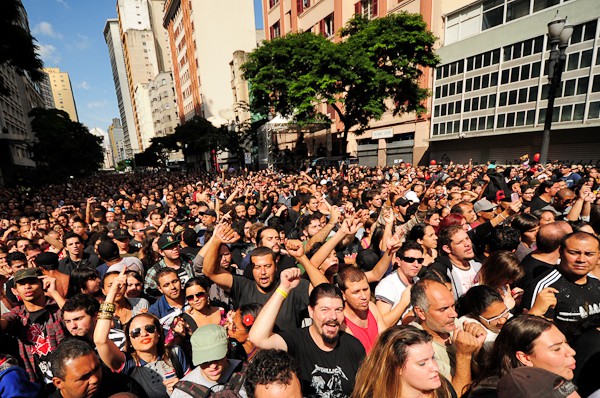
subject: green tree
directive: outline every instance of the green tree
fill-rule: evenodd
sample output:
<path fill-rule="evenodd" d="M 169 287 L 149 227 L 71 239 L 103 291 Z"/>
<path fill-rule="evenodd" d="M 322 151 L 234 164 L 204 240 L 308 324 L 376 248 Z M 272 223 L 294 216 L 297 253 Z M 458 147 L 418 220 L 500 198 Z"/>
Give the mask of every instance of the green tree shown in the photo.
<path fill-rule="evenodd" d="M 2 39 L 0 42 L 0 65 L 14 66 L 19 74 L 28 73 L 31 78 L 35 81 L 40 81 L 43 75 L 41 71 L 43 64 L 37 52 L 38 47 L 34 43 L 35 40 L 25 27 L 27 23 L 25 13 L 21 2 L 16 0 L 2 0 L 0 3 L 0 36 Z M 0 95 L 7 95 L 8 92 L 1 76 L 0 79 Z"/>
<path fill-rule="evenodd" d="M 436 66 L 440 61 L 432 49 L 436 38 L 428 29 L 420 14 L 400 13 L 370 20 L 356 14 L 339 33 L 342 40 L 337 43 L 310 32 L 291 34 L 265 42 L 251 53 L 248 62 L 242 67 L 250 85 L 252 110 L 266 114 L 274 111 L 300 124 L 326 121 L 327 117 L 318 111 L 317 105 L 326 103 L 332 106 L 344 128 L 344 143 L 350 130 L 359 135 L 369 127 L 370 121 L 380 119 L 388 109 L 395 115 L 413 111 L 420 114 L 426 110 L 423 104 L 429 94 L 428 90 L 419 86 L 419 79 L 426 68 Z"/>
<path fill-rule="evenodd" d="M 32 119 L 32 128 L 36 138 L 32 147 L 33 157 L 37 164 L 37 173 L 43 181 L 59 181 L 69 176 L 85 176 L 96 172 L 100 167 L 103 161 L 103 150 L 101 145 L 102 139 L 90 133 L 87 127 L 80 123 L 71 121 L 69 116 L 66 112 L 56 109 L 34 108 L 29 114 Z"/>

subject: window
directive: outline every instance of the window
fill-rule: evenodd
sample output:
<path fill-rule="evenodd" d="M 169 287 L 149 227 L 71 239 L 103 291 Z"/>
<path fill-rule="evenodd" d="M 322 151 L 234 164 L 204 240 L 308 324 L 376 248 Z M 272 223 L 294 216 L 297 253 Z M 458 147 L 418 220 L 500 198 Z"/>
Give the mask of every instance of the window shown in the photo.
<path fill-rule="evenodd" d="M 562 110 L 560 120 L 562 122 L 566 121 L 570 121 L 572 117 L 572 112 L 573 110 L 572 105 L 566 105 L 562 107 Z"/>
<path fill-rule="evenodd" d="M 512 90 L 514 91 L 510 91 L 508 97 L 508 105 L 513 105 L 517 103 L 517 90 Z"/>
<path fill-rule="evenodd" d="M 520 111 L 522 112 L 518 112 L 516 116 L 516 126 L 523 126 L 525 123 L 525 111 Z"/>
<path fill-rule="evenodd" d="M 494 125 L 494 116 L 487 116 L 487 120 L 486 127 L 488 129 L 493 129 Z"/>
<path fill-rule="evenodd" d="M 471 99 L 467 99 L 465 100 L 464 109 L 463 107 L 464 112 L 469 112 L 471 109 Z"/>
<path fill-rule="evenodd" d="M 499 102 L 499 106 L 506 106 L 507 102 L 507 92 L 502 92 L 501 94 L 500 92 Z"/>
<path fill-rule="evenodd" d="M 511 21 L 520 18 L 529 14 L 530 0 L 508 0 L 506 6 L 506 22 Z"/>
<path fill-rule="evenodd" d="M 596 119 L 600 118 L 600 101 L 595 101 L 597 102 L 591 102 L 589 106 L 588 117 L 588 118 L 592 119 Z"/>
<path fill-rule="evenodd" d="M 592 90 L 592 92 L 600 92 L 600 75 L 595 75 L 593 79 Z"/>
<path fill-rule="evenodd" d="M 331 14 L 324 18 L 322 26 L 323 28 L 323 32 L 322 32 L 325 37 L 329 37 L 333 36 L 335 32 L 334 27 L 334 15 L 332 12 Z"/>
<path fill-rule="evenodd" d="M 529 90 L 529 94 L 528 101 L 530 102 L 534 102 L 537 100 L 538 88 L 537 86 L 531 86 Z"/>
<path fill-rule="evenodd" d="M 534 0 L 533 11 L 536 12 L 553 6 L 557 4 L 559 4 L 560 0 Z"/>
<path fill-rule="evenodd" d="M 271 38 L 277 38 L 281 36 L 280 26 L 280 22 L 279 21 L 274 24 L 274 25 L 270 27 L 270 34 Z"/>
<path fill-rule="evenodd" d="M 484 89 L 489 87 L 489 85 L 490 75 L 488 74 L 481 76 L 481 88 Z"/>
<path fill-rule="evenodd" d="M 526 121 L 526 125 L 533 125 L 535 122 L 535 110 L 529 110 L 528 112 L 527 110 Z"/>
<path fill-rule="evenodd" d="M 505 119 L 506 115 L 504 114 L 499 114 L 497 120 L 497 128 L 504 128 L 505 126 Z"/>
<path fill-rule="evenodd" d="M 360 2 L 362 15 L 370 19 L 375 18 L 378 14 L 378 4 L 377 0 L 361 0 Z"/>
<path fill-rule="evenodd" d="M 588 87 L 589 83 L 589 78 L 587 77 L 582 77 L 578 79 L 577 91 L 577 95 L 586 94 L 587 92 Z"/>
<path fill-rule="evenodd" d="M 279 0 L 269 0 L 269 5 L 271 9 L 273 7 L 279 3 Z"/>
<path fill-rule="evenodd" d="M 527 88 L 523 88 L 518 91 L 518 103 L 523 104 L 521 103 L 526 103 L 528 100 L 528 90 Z"/>
<path fill-rule="evenodd" d="M 592 55 L 593 49 L 588 49 L 590 50 L 583 51 L 581 54 L 580 64 L 580 68 L 585 68 L 591 66 L 592 60 Z"/>
<path fill-rule="evenodd" d="M 481 29 L 485 30 L 502 24 L 503 20 L 504 6 L 504 0 L 484 0 L 482 10 L 483 10 L 482 25 Z"/>
<path fill-rule="evenodd" d="M 521 66 L 521 73 L 520 80 L 528 80 L 529 78 L 530 68 L 530 64 L 526 64 Z"/>
<path fill-rule="evenodd" d="M 583 120 L 584 113 L 585 109 L 585 104 L 583 103 L 579 103 L 581 104 L 576 104 L 574 108 L 573 120 Z"/>
<path fill-rule="evenodd" d="M 515 113 L 508 113 L 506 119 L 506 127 L 514 127 L 515 123 Z"/>
<path fill-rule="evenodd" d="M 579 58 L 580 54 L 578 53 L 574 53 L 569 55 L 567 65 L 567 70 L 573 70 L 578 68 L 579 62 Z"/>
<path fill-rule="evenodd" d="M 519 67 L 513 67 L 511 71 L 511 77 L 510 81 L 511 83 L 516 82 L 519 80 Z"/>
<path fill-rule="evenodd" d="M 531 78 L 538 78 L 540 75 L 540 63 L 539 61 L 537 62 L 532 64 L 531 67 Z"/>

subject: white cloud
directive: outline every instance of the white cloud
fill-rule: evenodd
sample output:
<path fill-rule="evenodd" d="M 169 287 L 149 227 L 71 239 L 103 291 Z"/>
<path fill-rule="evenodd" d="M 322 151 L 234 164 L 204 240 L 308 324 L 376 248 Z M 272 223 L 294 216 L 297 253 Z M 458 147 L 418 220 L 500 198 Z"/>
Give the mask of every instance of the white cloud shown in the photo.
<path fill-rule="evenodd" d="M 91 88 L 89 83 L 87 81 L 83 81 L 79 83 L 77 83 L 76 82 L 75 87 L 81 89 L 85 90 L 89 90 Z"/>
<path fill-rule="evenodd" d="M 51 64 L 57 65 L 61 60 L 60 55 L 57 50 L 53 45 L 48 44 L 48 45 L 40 43 L 38 46 L 38 52 L 40 56 L 46 65 Z"/>
<path fill-rule="evenodd" d="M 72 50 L 84 50 L 88 49 L 91 45 L 92 41 L 89 37 L 79 33 L 77 33 L 76 38 L 67 45 L 65 46 L 68 48 Z"/>
<path fill-rule="evenodd" d="M 32 31 L 34 35 L 42 35 L 58 39 L 62 39 L 62 35 L 59 33 L 55 32 L 53 27 L 51 23 L 44 21 L 43 21 L 34 26 L 34 27 Z"/>
<path fill-rule="evenodd" d="M 100 101 L 93 101 L 88 103 L 87 106 L 88 109 L 97 109 L 106 107 L 108 104 L 106 100 L 102 100 Z"/>

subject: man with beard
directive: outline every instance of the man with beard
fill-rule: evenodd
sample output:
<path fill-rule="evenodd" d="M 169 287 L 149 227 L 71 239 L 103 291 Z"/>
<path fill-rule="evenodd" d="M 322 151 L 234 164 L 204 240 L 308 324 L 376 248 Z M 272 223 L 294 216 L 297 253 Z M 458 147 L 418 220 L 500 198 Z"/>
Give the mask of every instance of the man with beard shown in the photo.
<path fill-rule="evenodd" d="M 342 331 L 341 326 L 344 321 L 344 301 L 341 291 L 333 285 L 325 283 L 318 285 L 311 291 L 308 310 L 313 323 L 309 327 L 272 334 L 276 317 L 282 306 L 301 281 L 301 274 L 299 269 L 289 269 L 282 272 L 279 286 L 259 314 L 250 332 L 250 339 L 259 349 L 279 349 L 289 352 L 296 360 L 300 366 L 303 397 L 348 397 L 353 391 L 356 373 L 362 360 L 365 356 L 365 350 L 362 344 L 354 337 Z"/>
<path fill-rule="evenodd" d="M 239 306 L 252 303 L 264 304 L 274 295 L 277 283 L 275 260 L 275 255 L 272 250 L 266 247 L 258 247 L 248 254 L 251 262 L 249 266 L 253 276 L 252 280 L 242 276 L 234 275 L 219 266 L 219 251 L 222 244 L 229 244 L 239 239 L 239 235 L 228 225 L 218 225 L 212 237 L 208 243 L 203 265 L 203 273 L 215 283 L 229 293 L 234 302 Z M 291 293 L 289 299 L 284 303 L 282 311 L 276 314 L 277 326 L 282 330 L 292 330 L 299 326 L 302 320 L 302 313 L 308 305 L 309 295 L 312 289 L 311 283 L 316 284 L 327 281 L 323 274 L 317 273 L 310 274 L 311 282 L 304 280 L 299 281 L 300 286 Z M 297 260 L 302 263 L 308 261 L 303 251 L 295 245 L 291 253 L 297 256 Z"/>
<path fill-rule="evenodd" d="M 279 233 L 276 229 L 269 227 L 264 227 L 257 232 L 256 241 L 258 247 L 263 247 L 268 248 L 273 252 L 277 276 L 283 270 L 288 268 L 295 267 L 295 260 L 290 256 L 281 253 L 281 239 Z M 242 261 L 241 267 L 244 271 L 244 276 L 249 279 L 253 279 L 252 267 L 250 265 L 250 256 L 248 254 Z"/>
<path fill-rule="evenodd" d="M 165 330 L 169 329 L 172 322 L 175 317 L 180 314 L 186 309 L 187 303 L 183 294 L 181 281 L 176 271 L 169 268 L 162 268 L 156 275 L 156 281 L 159 290 L 162 294 L 158 300 L 149 308 L 148 312 L 160 319 L 161 324 Z"/>

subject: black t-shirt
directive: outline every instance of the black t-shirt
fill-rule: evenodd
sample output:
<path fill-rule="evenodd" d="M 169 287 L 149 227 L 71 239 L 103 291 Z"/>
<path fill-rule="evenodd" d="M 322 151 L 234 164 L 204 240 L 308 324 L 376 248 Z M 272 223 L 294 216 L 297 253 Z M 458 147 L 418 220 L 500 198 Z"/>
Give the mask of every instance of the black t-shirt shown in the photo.
<path fill-rule="evenodd" d="M 538 196 L 535 196 L 530 203 L 529 208 L 530 206 L 530 212 L 535 212 L 533 211 L 539 210 L 547 206 L 551 205 L 551 203 L 545 201 Z"/>
<path fill-rule="evenodd" d="M 556 293 L 557 303 L 555 307 L 548 310 L 544 316 L 553 320 L 555 325 L 565 334 L 568 339 L 572 338 L 578 326 L 578 322 L 592 314 L 600 313 L 600 280 L 588 276 L 585 284 L 579 285 L 570 281 L 562 274 L 557 267 L 549 273 L 534 279 L 530 287 L 525 291 L 522 302 L 524 307 L 529 309 L 533 306 L 537 294 L 542 290 L 548 287 L 554 288 L 559 291 Z"/>
<path fill-rule="evenodd" d="M 576 367 L 573 381 L 578 387 L 578 391 L 581 396 L 585 397 L 600 389 L 600 378 L 597 377 L 598 369 L 600 369 L 600 331 L 596 328 L 591 328 L 582 334 L 577 340 L 573 348 L 576 350 Z"/>
<path fill-rule="evenodd" d="M 525 290 L 529 288 L 533 280 L 551 271 L 556 266 L 551 264 L 537 259 L 531 254 L 526 255 L 521 262 L 521 265 L 525 273 L 525 275 L 515 285 Z"/>
<path fill-rule="evenodd" d="M 302 313 L 308 306 L 309 297 L 308 292 L 310 282 L 301 279 L 299 285 L 290 292 L 288 297 L 283 303 L 282 307 L 277 316 L 276 321 L 276 326 L 281 330 L 293 330 L 299 327 L 302 321 Z M 257 303 L 264 305 L 269 299 L 275 291 L 275 287 L 271 292 L 265 294 L 259 291 L 256 283 L 242 276 L 237 275 L 233 275 L 233 283 L 230 294 L 234 301 L 236 309 L 245 304 Z"/>
<path fill-rule="evenodd" d="M 357 338 L 344 332 L 340 332 L 338 343 L 335 349 L 329 352 L 321 350 L 310 336 L 309 327 L 285 332 L 279 333 L 286 343 L 290 354 L 295 358 L 300 368 L 303 397 L 318 398 L 324 397 L 335 398 L 342 398 L 350 396 L 354 388 L 356 374 L 366 354 L 363 346 Z"/>

